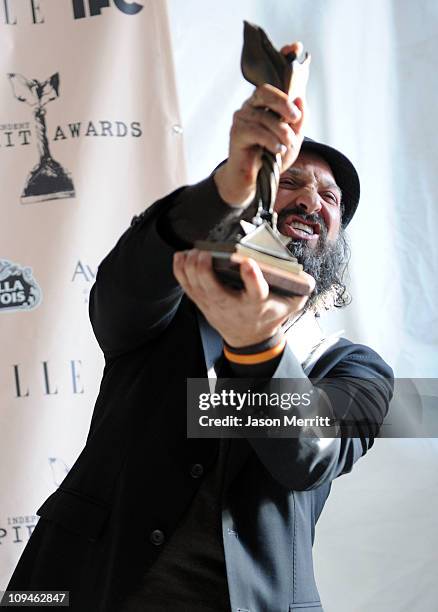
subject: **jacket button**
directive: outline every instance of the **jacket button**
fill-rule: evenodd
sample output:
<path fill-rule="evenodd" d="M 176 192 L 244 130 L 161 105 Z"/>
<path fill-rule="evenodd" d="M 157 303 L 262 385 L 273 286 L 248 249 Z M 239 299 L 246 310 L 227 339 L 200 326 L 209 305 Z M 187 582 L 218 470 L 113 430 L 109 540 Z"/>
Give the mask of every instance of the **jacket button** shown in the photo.
<path fill-rule="evenodd" d="M 193 465 L 192 466 L 190 472 L 191 476 L 194 478 L 198 478 L 202 476 L 204 472 L 204 469 L 202 465 L 198 463 L 197 463 Z"/>
<path fill-rule="evenodd" d="M 151 543 L 157 546 L 162 545 L 165 539 L 164 533 L 161 530 L 155 529 L 150 535 L 150 539 Z"/>

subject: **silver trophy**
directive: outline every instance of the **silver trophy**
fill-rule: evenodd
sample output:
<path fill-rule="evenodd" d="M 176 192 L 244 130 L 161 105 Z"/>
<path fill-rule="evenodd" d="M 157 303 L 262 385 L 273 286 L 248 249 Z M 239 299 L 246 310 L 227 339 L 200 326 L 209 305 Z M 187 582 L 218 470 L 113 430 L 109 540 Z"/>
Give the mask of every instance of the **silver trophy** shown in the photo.
<path fill-rule="evenodd" d="M 264 148 L 262 156 L 262 165 L 257 178 L 257 192 L 255 200 L 245 213 L 250 219 L 243 219 L 237 224 L 233 219 L 228 226 L 222 224 L 210 233 L 208 240 L 197 241 L 195 247 L 211 252 L 214 270 L 222 281 L 236 288 L 242 288 L 239 265 L 244 258 L 249 257 L 257 261 L 272 291 L 285 296 L 310 295 L 313 289 L 307 275 L 303 274 L 303 267 L 286 247 L 283 238 L 277 228 L 277 216 L 274 207 L 279 186 L 281 163 L 281 154 L 274 155 Z M 287 93 L 291 99 L 299 95 L 304 96 L 309 73 L 310 56 L 307 52 L 301 60 L 292 52 L 286 56 L 275 49 L 262 28 L 244 21 L 244 42 L 241 59 L 241 69 L 246 80 L 256 86 L 268 83 Z M 282 119 L 277 114 L 270 111 L 278 120 Z"/>

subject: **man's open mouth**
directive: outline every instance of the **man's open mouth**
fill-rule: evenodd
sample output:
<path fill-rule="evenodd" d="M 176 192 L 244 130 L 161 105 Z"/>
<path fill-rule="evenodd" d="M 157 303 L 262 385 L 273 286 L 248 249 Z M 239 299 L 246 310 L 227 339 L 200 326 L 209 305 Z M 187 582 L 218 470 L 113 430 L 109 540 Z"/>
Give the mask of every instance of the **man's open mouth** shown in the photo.
<path fill-rule="evenodd" d="M 297 215 L 289 215 L 281 222 L 279 228 L 281 233 L 294 239 L 317 240 L 321 229 L 320 224 L 305 221 Z"/>

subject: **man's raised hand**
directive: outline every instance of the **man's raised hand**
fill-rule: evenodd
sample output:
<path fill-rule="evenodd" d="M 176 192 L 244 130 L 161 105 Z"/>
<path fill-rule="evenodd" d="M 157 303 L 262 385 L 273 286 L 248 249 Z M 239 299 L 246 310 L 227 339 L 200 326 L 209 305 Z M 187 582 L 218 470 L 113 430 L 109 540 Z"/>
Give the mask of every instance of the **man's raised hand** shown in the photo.
<path fill-rule="evenodd" d="M 251 202 L 255 194 L 257 175 L 261 166 L 262 149 L 265 148 L 274 154 L 280 153 L 282 161 L 282 172 L 292 165 L 298 156 L 304 136 L 303 127 L 306 112 L 305 103 L 301 97 L 291 101 L 286 93 L 275 87 L 266 84 L 256 88 L 253 94 L 234 115 L 230 133 L 229 156 L 226 163 L 216 171 L 214 178 L 219 192 L 223 200 L 231 206 L 244 207 Z M 301 43 L 294 43 L 280 49 L 285 55 L 291 52 L 300 53 Z M 279 119 L 273 113 L 279 115 Z"/>
<path fill-rule="evenodd" d="M 284 321 L 299 314 L 306 304 L 308 297 L 283 297 L 271 294 L 258 264 L 252 259 L 245 260 L 240 266 L 240 273 L 245 288 L 240 292 L 222 285 L 213 272 L 210 253 L 194 250 L 174 254 L 173 270 L 176 278 L 188 296 L 202 312 L 211 326 L 217 330 L 228 344 L 237 348 L 262 342 L 275 334 Z M 314 279 L 309 278 L 314 287 Z"/>

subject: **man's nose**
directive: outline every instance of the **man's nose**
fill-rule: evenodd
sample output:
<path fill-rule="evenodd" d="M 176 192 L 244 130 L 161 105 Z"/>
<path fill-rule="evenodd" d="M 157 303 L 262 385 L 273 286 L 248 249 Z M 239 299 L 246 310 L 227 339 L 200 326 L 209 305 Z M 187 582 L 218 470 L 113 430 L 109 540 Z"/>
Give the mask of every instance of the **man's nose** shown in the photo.
<path fill-rule="evenodd" d="M 295 205 L 300 208 L 308 214 L 313 214 L 318 213 L 321 209 L 321 200 L 319 195 L 316 189 L 302 189 L 297 195 L 295 201 Z"/>

